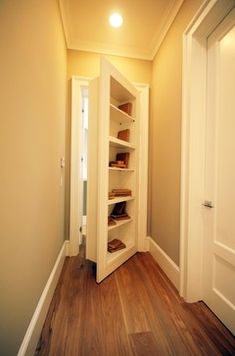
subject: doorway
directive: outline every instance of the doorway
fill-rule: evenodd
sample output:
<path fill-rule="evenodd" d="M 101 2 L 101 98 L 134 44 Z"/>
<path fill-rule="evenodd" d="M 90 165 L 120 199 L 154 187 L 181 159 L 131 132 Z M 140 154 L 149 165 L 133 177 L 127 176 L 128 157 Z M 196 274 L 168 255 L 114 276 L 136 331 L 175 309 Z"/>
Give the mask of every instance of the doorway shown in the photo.
<path fill-rule="evenodd" d="M 88 89 L 92 78 L 86 77 L 73 76 L 71 82 L 71 152 L 70 175 L 70 218 L 69 241 L 69 256 L 76 256 L 79 252 L 79 245 L 82 240 L 82 233 L 86 234 L 86 217 L 85 219 L 86 206 L 83 207 L 83 191 L 86 197 L 85 178 L 82 177 L 83 153 L 83 146 L 82 148 L 84 126 L 83 121 L 83 104 L 88 107 L 89 97 L 89 93 Z M 142 83 L 133 83 L 140 93 L 140 118 L 140 129 L 141 133 L 140 140 L 140 147 L 139 154 L 141 165 L 139 191 L 139 211 L 141 211 L 141 218 L 138 223 L 139 234 L 138 237 L 138 245 L 139 251 L 147 251 L 148 247 L 147 230 L 147 192 L 148 188 L 147 184 L 148 178 L 148 133 L 149 111 L 149 85 Z"/>
<path fill-rule="evenodd" d="M 234 220 L 235 202 L 235 193 L 234 189 L 235 173 L 234 159 L 235 149 L 234 137 L 235 133 L 235 105 L 234 101 L 235 85 L 235 9 L 233 9 L 219 25 L 208 38 L 208 42 L 207 109 L 205 167 L 205 199 L 203 212 L 204 228 L 204 262 L 203 299 L 219 318 L 235 333 L 235 224 Z"/>
<path fill-rule="evenodd" d="M 200 300 L 204 300 L 204 285 L 205 265 L 203 264 L 205 252 L 205 212 L 209 210 L 213 205 L 205 195 L 205 173 L 207 138 L 206 134 L 207 110 L 207 103 L 208 53 L 207 48 L 208 38 L 216 28 L 231 11 L 235 5 L 235 1 L 216 0 L 212 0 L 203 5 L 184 34 L 184 43 L 183 92 L 182 140 L 181 203 L 181 236 L 180 259 L 180 294 L 189 302 L 194 302 Z M 226 325 L 232 330 L 231 325 Z"/>

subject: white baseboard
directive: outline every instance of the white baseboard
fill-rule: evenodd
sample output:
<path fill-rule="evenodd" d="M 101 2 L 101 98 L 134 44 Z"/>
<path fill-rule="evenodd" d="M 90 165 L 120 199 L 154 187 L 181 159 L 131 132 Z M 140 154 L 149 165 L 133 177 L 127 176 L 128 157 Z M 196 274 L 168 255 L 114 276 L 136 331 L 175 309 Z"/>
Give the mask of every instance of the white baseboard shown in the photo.
<path fill-rule="evenodd" d="M 149 236 L 147 236 L 146 239 L 146 250 L 149 251 L 150 251 L 150 241 L 151 237 Z"/>
<path fill-rule="evenodd" d="M 48 310 L 56 287 L 64 262 L 65 258 L 68 254 L 69 241 L 65 241 L 61 249 L 51 273 L 44 289 L 38 303 L 27 330 L 20 348 L 18 352 L 17 356 L 30 356 L 34 355 L 35 351 L 41 332 Z"/>
<path fill-rule="evenodd" d="M 159 246 L 150 236 L 149 238 L 149 251 L 159 265 L 177 289 L 178 290 L 179 290 L 180 280 L 180 272 L 179 268 L 171 259 Z"/>

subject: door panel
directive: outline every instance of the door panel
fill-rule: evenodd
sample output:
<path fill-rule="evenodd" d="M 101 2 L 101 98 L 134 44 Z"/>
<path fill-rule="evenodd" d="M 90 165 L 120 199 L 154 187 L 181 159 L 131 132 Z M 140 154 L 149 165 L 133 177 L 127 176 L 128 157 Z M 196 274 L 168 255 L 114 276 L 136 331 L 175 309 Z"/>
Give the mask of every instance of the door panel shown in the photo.
<path fill-rule="evenodd" d="M 207 144 L 205 175 L 205 200 L 211 201 L 213 207 L 204 207 L 205 235 L 205 243 L 204 266 L 205 275 L 204 282 L 204 300 L 209 306 L 233 333 L 235 333 L 235 185 L 235 106 L 235 10 L 232 10 L 223 22 L 217 28 L 208 39 L 208 97 L 206 146 Z"/>

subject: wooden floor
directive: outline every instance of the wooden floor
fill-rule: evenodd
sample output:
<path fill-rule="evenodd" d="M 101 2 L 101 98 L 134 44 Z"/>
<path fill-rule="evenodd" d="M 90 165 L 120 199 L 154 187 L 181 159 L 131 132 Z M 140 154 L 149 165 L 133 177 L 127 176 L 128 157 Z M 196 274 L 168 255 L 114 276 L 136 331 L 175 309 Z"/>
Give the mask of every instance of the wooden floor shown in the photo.
<path fill-rule="evenodd" d="M 36 350 L 35 355 L 70 356 L 76 355 L 91 356 L 113 356 L 136 355 L 141 356 L 164 355 L 235 355 L 235 339 L 202 302 L 190 304 L 184 302 L 149 253 L 138 253 L 107 278 L 99 286 L 95 281 L 95 268 L 94 264 L 79 257 L 67 258 Z"/>

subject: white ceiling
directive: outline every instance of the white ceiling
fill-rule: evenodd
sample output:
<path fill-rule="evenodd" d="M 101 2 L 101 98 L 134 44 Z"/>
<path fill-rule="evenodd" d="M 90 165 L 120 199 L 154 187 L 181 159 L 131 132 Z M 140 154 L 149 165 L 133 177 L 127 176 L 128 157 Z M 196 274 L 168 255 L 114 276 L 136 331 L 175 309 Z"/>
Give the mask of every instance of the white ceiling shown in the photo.
<path fill-rule="evenodd" d="M 158 49 L 163 39 L 184 0 L 60 0 L 60 6 L 67 44 L 68 48 L 73 49 L 87 51 L 124 56 L 128 57 L 152 60 Z M 123 26 L 118 29 L 110 28 L 108 21 L 109 14 L 114 11 L 119 11 L 123 17 Z"/>

